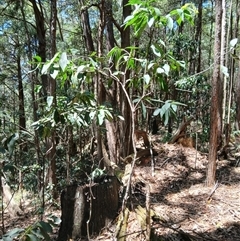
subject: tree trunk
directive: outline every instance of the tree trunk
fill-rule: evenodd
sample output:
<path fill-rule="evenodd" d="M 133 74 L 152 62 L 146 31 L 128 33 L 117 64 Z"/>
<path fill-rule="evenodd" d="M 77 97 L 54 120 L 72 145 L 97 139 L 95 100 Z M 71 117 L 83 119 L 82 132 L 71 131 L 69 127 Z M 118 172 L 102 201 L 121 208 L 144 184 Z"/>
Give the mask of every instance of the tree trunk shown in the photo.
<path fill-rule="evenodd" d="M 237 130 L 240 130 L 240 71 L 238 71 L 238 74 L 236 82 L 236 89 L 235 94 L 236 92 L 236 124 Z M 236 1 L 236 15 L 235 32 L 235 36 L 233 37 L 237 37 L 238 35 L 239 29 L 238 25 L 239 27 L 240 10 L 240 6 L 239 1 Z M 239 69 L 240 67 L 240 60 L 238 63 Z"/>
<path fill-rule="evenodd" d="M 83 36 L 84 42 L 86 45 L 87 53 L 89 54 L 95 51 L 93 42 L 91 30 L 88 11 L 87 9 L 83 9 L 85 10 L 81 10 L 80 14 L 82 27 L 83 31 Z M 81 9 L 84 5 L 84 0 L 79 0 L 80 5 Z"/>
<path fill-rule="evenodd" d="M 122 152 L 121 155 L 124 158 L 133 152 L 132 132 L 132 115 L 130 106 L 123 90 L 120 87 L 120 109 L 122 114 L 124 118 L 124 121 L 120 123 L 120 128 L 121 144 L 120 142 Z M 130 28 L 128 27 L 121 31 L 121 47 L 124 48 L 130 46 Z M 123 6 L 123 20 L 128 16 L 131 14 L 131 6 L 127 5 L 128 1 L 129 0 L 123 0 L 122 4 Z M 123 76 L 122 83 L 123 85 L 126 89 L 128 94 L 130 94 L 129 89 L 126 85 L 126 80 L 128 80 L 130 76 L 130 72 L 123 69 L 125 73 L 124 78 Z"/>
<path fill-rule="evenodd" d="M 53 192 L 52 194 L 54 199 L 56 199 L 58 195 L 56 188 L 57 187 L 56 168 L 56 131 L 54 128 L 51 133 L 51 137 L 49 138 L 48 139 L 47 143 L 49 148 L 48 150 L 49 152 L 47 156 L 50 165 L 49 166 L 49 173 L 48 171 L 49 177 L 49 182 L 53 187 Z M 50 26 L 51 46 L 51 58 L 53 58 L 56 52 L 56 38 L 57 8 L 57 0 L 52 0 L 50 1 L 51 7 Z M 49 95 L 53 97 L 53 107 L 57 108 L 56 91 L 56 80 L 50 77 L 49 78 L 48 85 L 48 89 Z"/>
<path fill-rule="evenodd" d="M 118 209 L 119 203 L 118 195 L 119 185 L 119 180 L 115 177 L 104 177 L 101 183 L 93 183 L 89 185 L 79 186 L 73 185 L 68 187 L 62 192 L 61 197 L 61 208 L 62 212 L 61 219 L 62 220 L 58 236 L 58 241 L 66 241 L 71 239 L 76 240 L 81 239 L 81 237 L 88 236 L 93 234 L 97 234 L 111 221 L 116 217 Z"/>
<path fill-rule="evenodd" d="M 211 105 L 210 118 L 210 130 L 209 153 L 209 159 L 207 173 L 207 178 L 206 182 L 207 186 L 211 186 L 215 183 L 216 167 L 217 151 L 221 145 L 222 113 L 222 84 L 220 67 L 221 59 L 221 37 L 222 15 L 222 0 L 217 0 L 216 3 L 215 33 L 214 52 L 214 69 L 212 79 Z"/>

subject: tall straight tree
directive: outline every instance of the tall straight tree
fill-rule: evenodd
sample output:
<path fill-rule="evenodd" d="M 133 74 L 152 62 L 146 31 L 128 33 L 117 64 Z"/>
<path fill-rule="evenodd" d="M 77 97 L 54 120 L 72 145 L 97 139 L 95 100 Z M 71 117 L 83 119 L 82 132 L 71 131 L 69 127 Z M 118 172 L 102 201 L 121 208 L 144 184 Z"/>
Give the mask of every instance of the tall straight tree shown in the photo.
<path fill-rule="evenodd" d="M 53 198 L 57 198 L 57 193 L 56 188 L 57 184 L 56 173 L 56 132 L 54 128 L 51 132 L 51 136 L 47 141 L 49 153 L 48 152 L 49 170 L 49 183 L 54 186 L 53 187 Z M 57 0 L 51 0 L 50 2 L 51 6 L 50 7 L 51 11 L 50 18 L 50 34 L 51 40 L 50 38 L 51 48 L 51 58 L 53 58 L 56 52 L 56 43 L 57 13 Z M 49 95 L 53 98 L 53 106 L 55 107 L 57 106 L 56 99 L 56 80 L 50 77 L 48 79 L 48 91 Z"/>
<path fill-rule="evenodd" d="M 215 22 L 215 30 L 214 53 L 214 68 L 213 72 L 211 86 L 212 87 L 211 94 L 211 98 L 210 121 L 210 129 L 209 152 L 209 159 L 207 173 L 207 178 L 206 182 L 207 186 L 212 186 L 215 182 L 216 170 L 216 166 L 217 152 L 221 145 L 222 123 L 222 87 L 221 66 L 221 62 L 222 55 L 221 57 L 222 39 L 222 15 L 223 11 L 222 0 L 216 0 L 216 4 L 215 9 L 216 13 Z"/>

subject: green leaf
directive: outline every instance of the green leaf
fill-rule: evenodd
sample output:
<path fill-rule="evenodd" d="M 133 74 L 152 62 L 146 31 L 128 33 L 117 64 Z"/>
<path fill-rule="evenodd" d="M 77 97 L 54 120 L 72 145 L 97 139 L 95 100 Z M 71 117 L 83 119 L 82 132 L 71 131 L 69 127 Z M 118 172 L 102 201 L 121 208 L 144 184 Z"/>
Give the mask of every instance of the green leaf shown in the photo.
<path fill-rule="evenodd" d="M 153 113 L 154 116 L 156 116 L 160 114 L 161 110 L 161 108 L 157 108 Z"/>
<path fill-rule="evenodd" d="M 154 23 L 155 20 L 154 17 L 151 17 L 148 22 L 147 25 L 148 23 L 149 28 L 151 28 Z"/>
<path fill-rule="evenodd" d="M 158 67 L 156 71 L 157 71 L 158 75 L 159 74 L 165 73 L 165 70 L 163 68 L 159 67 Z"/>
<path fill-rule="evenodd" d="M 221 65 L 221 69 L 220 67 L 222 73 L 227 77 L 229 77 L 228 68 L 225 66 Z"/>
<path fill-rule="evenodd" d="M 42 69 L 41 74 L 46 74 L 48 70 L 55 60 L 59 55 L 59 53 L 56 53 L 52 59 L 48 62 L 44 64 Z"/>
<path fill-rule="evenodd" d="M 32 241 L 39 241 L 39 239 L 37 238 L 38 237 L 33 234 L 26 234 L 26 236 L 27 240 Z"/>
<path fill-rule="evenodd" d="M 53 103 L 54 97 L 52 96 L 48 96 L 47 99 L 47 103 L 48 107 L 51 107 Z"/>
<path fill-rule="evenodd" d="M 155 46 L 156 45 L 151 45 L 151 48 L 153 52 L 156 56 L 161 57 L 161 53 L 160 52 Z"/>
<path fill-rule="evenodd" d="M 36 55 L 35 57 L 34 55 L 34 58 L 37 62 L 41 62 L 42 60 L 40 56 Z"/>
<path fill-rule="evenodd" d="M 35 93 L 40 93 L 41 89 L 42 89 L 42 85 L 35 85 L 34 90 Z"/>
<path fill-rule="evenodd" d="M 54 69 L 52 74 L 51 72 L 50 75 L 53 79 L 57 79 L 56 78 L 59 72 L 58 70 Z"/>
<path fill-rule="evenodd" d="M 48 233 L 51 233 L 52 232 L 52 228 L 50 224 L 46 222 L 42 221 L 40 221 L 37 226 L 40 226 L 38 227 L 43 228 L 41 229 Z"/>
<path fill-rule="evenodd" d="M 164 64 L 163 68 L 166 75 L 168 76 L 169 75 L 170 67 L 168 64 Z"/>
<path fill-rule="evenodd" d="M 62 71 L 64 71 L 67 66 L 69 62 L 67 58 L 67 53 L 65 52 L 64 51 L 61 55 L 59 62 L 60 68 L 61 66 Z"/>
<path fill-rule="evenodd" d="M 3 241 L 10 241 L 14 240 L 14 238 L 18 237 L 24 230 L 25 229 L 15 228 L 11 230 L 7 233 L 2 236 Z"/>
<path fill-rule="evenodd" d="M 174 112 L 178 111 L 177 110 L 177 105 L 176 104 L 172 104 L 171 106 Z"/>
<path fill-rule="evenodd" d="M 148 85 L 150 81 L 150 76 L 147 74 L 146 73 L 143 77 L 145 84 Z"/>
<path fill-rule="evenodd" d="M 235 38 L 231 40 L 229 44 L 230 46 L 230 50 L 234 49 L 235 46 L 238 42 L 238 38 Z"/>
<path fill-rule="evenodd" d="M 174 23 L 173 20 L 170 15 L 168 15 L 166 16 L 167 22 L 167 26 L 171 31 L 173 28 Z"/>
<path fill-rule="evenodd" d="M 98 113 L 98 117 L 97 115 L 98 120 L 98 124 L 101 125 L 102 125 L 104 121 L 105 113 L 103 109 L 100 109 Z"/>

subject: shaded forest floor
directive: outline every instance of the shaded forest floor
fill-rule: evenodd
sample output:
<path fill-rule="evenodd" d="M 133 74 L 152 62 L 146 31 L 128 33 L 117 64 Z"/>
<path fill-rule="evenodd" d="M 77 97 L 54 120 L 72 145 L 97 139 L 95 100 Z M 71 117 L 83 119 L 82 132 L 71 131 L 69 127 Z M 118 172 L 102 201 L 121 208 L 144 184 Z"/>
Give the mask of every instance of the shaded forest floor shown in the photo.
<path fill-rule="evenodd" d="M 207 161 L 207 155 L 196 151 L 194 148 L 186 148 L 176 144 L 173 145 L 167 144 L 154 143 L 154 148 L 158 153 L 155 159 L 156 163 L 154 176 L 153 177 L 150 163 L 143 166 L 136 166 L 133 175 L 134 192 L 130 204 L 131 209 L 129 214 L 126 240 L 146 240 L 146 233 L 136 211 L 139 206 L 145 208 L 146 204 L 146 194 L 148 186 L 150 191 L 150 207 L 153 213 L 151 220 L 152 233 L 153 240 L 185 241 L 192 240 L 235 241 L 240 240 L 240 167 L 236 167 L 236 160 L 229 161 L 227 160 L 218 161 L 217 174 L 217 186 L 209 188 L 205 186 Z M 24 227 L 38 219 L 26 208 L 26 213 L 20 217 L 13 219 L 6 220 L 6 228 Z M 113 240 L 117 223 L 113 222 L 96 237 L 91 240 Z M 54 214 L 60 217 L 60 211 L 53 211 L 49 209 L 49 213 L 54 212 Z M 54 234 L 57 235 L 57 229 Z"/>
<path fill-rule="evenodd" d="M 224 160 L 218 161 L 217 176 L 217 185 L 210 188 L 205 186 L 207 162 L 207 155 L 196 151 L 194 148 L 186 148 L 180 145 L 174 144 L 175 145 L 155 143 L 154 148 L 158 153 L 156 160 L 155 172 L 153 177 L 150 163 L 145 166 L 136 166 L 134 171 L 132 180 L 135 185 L 131 206 L 132 210 L 129 215 L 126 240 L 146 240 L 144 228 L 138 215 L 138 210 L 139 205 L 144 208 L 146 207 L 146 199 L 147 187 L 150 186 L 150 207 L 154 214 L 151 221 L 151 226 L 153 231 L 152 240 L 171 241 L 209 240 L 224 241 L 235 241 L 240 240 L 240 167 L 236 167 L 236 160 L 230 161 Z M 114 224 L 93 240 L 114 240 L 115 228 Z"/>

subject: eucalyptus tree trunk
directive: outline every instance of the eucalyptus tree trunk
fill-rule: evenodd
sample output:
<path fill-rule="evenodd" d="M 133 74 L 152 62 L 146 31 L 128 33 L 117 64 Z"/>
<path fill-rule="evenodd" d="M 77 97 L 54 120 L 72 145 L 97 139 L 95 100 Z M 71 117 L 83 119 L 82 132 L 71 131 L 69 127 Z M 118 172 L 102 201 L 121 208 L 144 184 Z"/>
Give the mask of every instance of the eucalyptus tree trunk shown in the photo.
<path fill-rule="evenodd" d="M 203 0 L 199 0 L 198 9 L 198 17 L 196 30 L 195 39 L 197 41 L 198 45 L 198 51 L 197 60 L 196 64 L 197 64 L 196 72 L 199 73 L 201 70 L 201 65 L 202 59 L 200 58 L 202 58 L 201 54 L 202 50 L 201 51 L 202 29 L 202 19 L 203 5 L 202 7 L 203 3 Z"/>
<path fill-rule="evenodd" d="M 222 28 L 222 0 L 216 0 L 216 5 L 215 30 L 214 53 L 214 67 L 212 79 L 211 101 L 210 118 L 210 129 L 209 152 L 209 157 L 207 173 L 207 178 L 206 182 L 207 186 L 211 186 L 215 183 L 217 151 L 221 145 L 221 141 L 222 119 L 222 83 L 220 66 L 221 62 L 221 42 L 222 38 L 221 34 Z"/>
<path fill-rule="evenodd" d="M 48 153 L 47 157 L 49 162 L 49 173 L 48 171 L 49 179 L 49 184 L 53 185 L 53 198 L 56 199 L 58 195 L 57 192 L 56 188 L 57 184 L 56 173 L 56 131 L 54 128 L 51 132 L 51 136 L 47 141 Z M 51 0 L 50 3 L 51 7 L 50 24 L 50 33 L 51 41 L 50 39 L 51 47 L 51 56 L 49 57 L 53 58 L 56 52 L 56 31 L 57 23 L 57 0 Z M 50 77 L 49 76 L 48 83 L 48 91 L 49 95 L 53 97 L 53 107 L 57 107 L 56 92 L 56 80 Z"/>
<path fill-rule="evenodd" d="M 238 71 L 238 74 L 236 82 L 236 89 L 235 94 L 236 92 L 236 124 L 237 130 L 240 130 L 240 71 Z M 236 14 L 235 31 L 234 37 L 238 37 L 239 31 L 239 27 L 240 9 L 240 5 L 239 0 L 237 0 L 236 3 Z M 238 61 L 238 67 L 240 70 L 240 61 Z"/>
<path fill-rule="evenodd" d="M 27 41 L 28 53 L 27 53 L 29 61 L 32 61 L 32 56 L 33 52 L 32 47 L 32 37 L 29 31 L 27 22 L 24 9 L 25 3 L 25 1 L 23 0 L 20 3 L 20 8 L 23 19 L 24 26 L 27 37 Z M 32 108 L 33 118 L 33 122 L 35 122 L 38 120 L 37 117 L 37 104 L 35 96 L 35 86 L 36 78 L 35 73 L 31 72 L 29 74 L 29 78 L 31 85 Z M 42 162 L 40 156 L 41 152 L 40 150 L 40 146 L 39 137 L 37 133 L 37 130 L 34 130 L 34 143 L 35 145 L 37 162 L 39 166 L 42 166 Z M 38 191 L 40 192 L 42 188 L 42 172 L 40 169 L 38 172 L 37 184 L 38 182 Z M 31 65 L 30 69 L 32 70 L 36 68 L 36 66 Z"/>
<path fill-rule="evenodd" d="M 105 123 L 107 131 L 106 135 L 107 135 L 108 148 L 109 152 L 109 156 L 110 160 L 116 163 L 118 163 L 120 159 L 120 154 L 119 152 L 120 146 L 118 141 L 119 137 L 117 132 L 118 128 L 118 121 L 115 116 L 112 121 L 106 120 L 105 119 Z M 107 0 L 105 5 L 106 25 L 106 39 L 107 51 L 109 52 L 115 45 L 113 22 L 112 1 L 108 0 Z M 114 79 L 111 86 L 112 87 L 108 89 L 110 90 L 106 90 L 106 101 L 110 103 L 111 103 L 113 110 L 115 110 L 119 109 L 118 106 L 118 83 Z M 110 63 L 109 69 L 110 67 L 111 72 L 115 72 L 114 71 L 115 68 L 114 63 Z"/>
<path fill-rule="evenodd" d="M 120 87 L 119 93 L 120 93 L 119 97 L 120 109 L 122 114 L 124 118 L 124 121 L 120 123 L 120 135 L 121 139 L 120 140 L 121 150 L 122 150 L 120 155 L 125 158 L 127 156 L 132 153 L 133 153 L 132 130 L 132 115 L 135 113 L 132 113 L 126 96 L 123 90 Z M 130 46 L 130 28 L 128 27 L 121 30 L 121 48 L 126 48 L 126 47 Z M 127 5 L 128 1 L 129 0 L 123 0 L 122 3 L 123 8 L 122 12 L 123 22 L 125 18 L 131 14 L 131 6 Z M 130 71 L 126 71 L 123 69 L 125 73 L 121 80 L 122 84 L 126 89 L 128 96 L 130 92 L 128 87 L 125 82 L 129 79 L 130 75 Z"/>
<path fill-rule="evenodd" d="M 34 12 L 35 21 L 36 27 L 36 32 L 37 36 L 38 44 L 37 54 L 41 57 L 41 61 L 44 62 L 46 62 L 46 48 L 47 50 L 46 42 L 46 38 L 45 19 L 43 9 L 42 4 L 41 6 L 41 1 L 31 0 L 29 0 L 32 4 Z M 47 90 L 48 80 L 47 75 L 41 75 L 41 77 L 43 93 L 44 98 L 48 97 L 47 96 Z"/>

